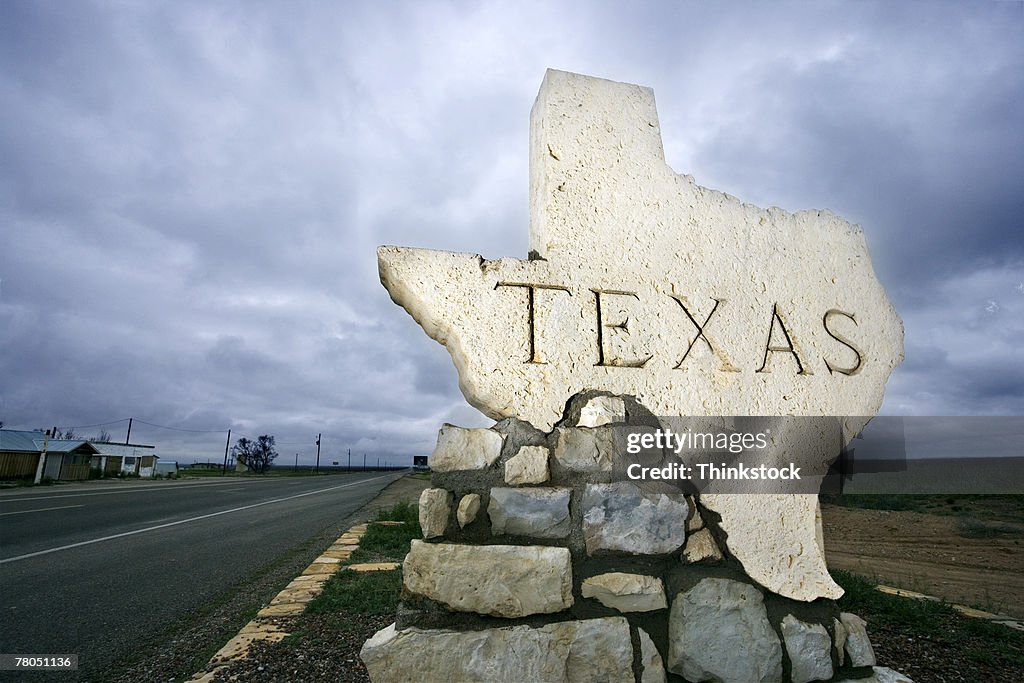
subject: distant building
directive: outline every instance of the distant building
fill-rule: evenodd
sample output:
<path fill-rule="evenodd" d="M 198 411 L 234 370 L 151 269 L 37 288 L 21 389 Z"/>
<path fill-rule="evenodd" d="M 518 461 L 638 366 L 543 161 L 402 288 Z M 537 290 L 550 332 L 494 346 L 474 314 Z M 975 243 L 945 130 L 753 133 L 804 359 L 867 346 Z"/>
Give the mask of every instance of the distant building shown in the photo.
<path fill-rule="evenodd" d="M 154 446 L 148 445 L 100 443 L 91 444 L 98 450 L 92 461 L 92 468 L 100 471 L 102 476 L 130 476 L 135 475 L 145 478 L 152 476 L 157 458 Z"/>
<path fill-rule="evenodd" d="M 194 462 L 191 464 L 185 464 L 180 466 L 180 469 L 185 469 L 195 471 L 223 471 L 224 467 L 223 463 L 216 463 L 207 461 L 209 462 Z"/>
<path fill-rule="evenodd" d="M 92 457 L 98 453 L 96 447 L 86 440 L 51 439 L 44 432 L 0 429 L 0 479 L 23 479 L 36 480 L 46 477 L 56 480 L 82 480 L 88 478 Z"/>
<path fill-rule="evenodd" d="M 0 429 L 0 480 L 20 479 L 37 480 L 44 477 L 67 481 L 88 479 L 90 470 L 98 472 L 100 476 L 123 476 L 136 475 L 142 477 L 152 477 L 157 456 L 153 445 L 95 443 L 81 439 L 52 439 L 45 432 Z"/>

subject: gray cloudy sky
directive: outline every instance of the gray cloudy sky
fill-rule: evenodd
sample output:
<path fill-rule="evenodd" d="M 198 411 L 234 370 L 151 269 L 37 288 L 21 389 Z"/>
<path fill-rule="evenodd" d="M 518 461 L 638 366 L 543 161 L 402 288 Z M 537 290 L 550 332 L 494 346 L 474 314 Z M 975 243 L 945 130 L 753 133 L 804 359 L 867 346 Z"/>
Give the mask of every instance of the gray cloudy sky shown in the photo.
<path fill-rule="evenodd" d="M 72 2 L 7 0 L 0 4 L 0 418 L 8 427 L 83 426 L 129 418 L 208 434 L 133 426 L 132 441 L 152 443 L 183 461 L 221 457 L 227 428 L 244 435 L 276 434 L 283 462 L 311 461 L 316 433 L 323 432 L 326 461 L 351 447 L 357 459 L 429 453 L 441 422 L 488 423 L 462 399 L 450 357 L 389 299 L 376 276 L 375 246 L 385 243 L 524 258 L 527 250 L 527 139 L 529 110 L 548 66 L 654 87 L 668 162 L 700 183 L 767 207 L 829 208 L 864 227 L 878 273 L 906 324 L 906 361 L 890 380 L 883 412 L 895 415 L 1024 415 L 1024 4 L 1019 2 L 621 3 L 265 2 Z M 123 439 L 126 420 L 105 427 Z"/>

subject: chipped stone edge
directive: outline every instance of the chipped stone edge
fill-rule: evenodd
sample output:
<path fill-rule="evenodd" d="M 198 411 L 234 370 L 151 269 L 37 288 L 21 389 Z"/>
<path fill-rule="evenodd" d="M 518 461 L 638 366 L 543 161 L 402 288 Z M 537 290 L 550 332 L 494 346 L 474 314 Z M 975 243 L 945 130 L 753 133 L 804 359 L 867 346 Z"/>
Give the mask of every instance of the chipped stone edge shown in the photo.
<path fill-rule="evenodd" d="M 218 650 L 203 669 L 187 679 L 189 683 L 212 683 L 216 674 L 229 665 L 247 658 L 251 644 L 256 641 L 279 641 L 290 634 L 279 629 L 276 619 L 301 613 L 308 602 L 321 593 L 324 584 L 340 567 L 341 562 L 348 559 L 371 524 L 387 525 L 398 525 L 402 522 L 364 522 L 348 529 L 337 539 L 300 574 L 271 600 L 269 605 L 260 610 L 255 618 L 242 627 L 239 632 Z M 397 568 L 400 563 L 368 563 L 347 566 L 357 571 L 377 571 Z"/>

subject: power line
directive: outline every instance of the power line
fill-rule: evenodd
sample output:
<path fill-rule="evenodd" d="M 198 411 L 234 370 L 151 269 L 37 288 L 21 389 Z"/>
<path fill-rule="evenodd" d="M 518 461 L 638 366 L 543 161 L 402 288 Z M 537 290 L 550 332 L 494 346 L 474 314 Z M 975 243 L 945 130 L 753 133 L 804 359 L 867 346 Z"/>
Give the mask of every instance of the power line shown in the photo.
<path fill-rule="evenodd" d="M 88 425 L 67 427 L 66 429 L 86 429 L 96 427 L 111 425 L 127 421 L 131 418 L 123 418 L 123 419 L 107 422 L 95 424 Z"/>
<path fill-rule="evenodd" d="M 194 433 L 223 433 L 228 429 L 203 430 L 182 428 L 163 425 L 149 422 L 136 418 L 123 418 L 121 419 L 108 422 L 85 425 L 67 427 L 64 429 L 87 429 L 95 427 L 108 426 L 129 421 L 134 419 L 135 422 L 158 428 L 176 431 Z"/>
<path fill-rule="evenodd" d="M 67 427 L 64 429 L 80 430 L 113 425 L 134 420 L 134 422 L 161 429 L 187 433 L 208 434 L 216 433 L 219 434 L 229 430 L 225 429 L 207 430 L 190 429 L 157 424 L 136 418 L 122 418 L 117 420 L 100 423 Z M 275 446 L 302 446 L 309 445 L 309 442 L 303 441 L 299 442 L 275 442 Z M 256 437 L 239 432 L 233 433 L 237 437 L 243 437 L 256 442 Z"/>
<path fill-rule="evenodd" d="M 123 418 L 117 420 L 100 423 L 67 427 L 63 429 L 87 429 L 97 427 L 108 426 L 133 420 L 134 422 L 157 428 L 188 433 L 222 433 L 227 431 L 227 429 L 202 430 L 175 427 L 153 423 L 136 418 Z M 282 446 L 309 445 L 308 441 L 302 441 L 298 442 L 276 442 L 275 445 Z M 238 432 L 237 435 L 248 438 L 251 440 L 257 440 L 253 436 Z"/>
<path fill-rule="evenodd" d="M 175 431 L 195 433 L 221 433 L 227 431 L 226 429 L 210 430 L 201 430 L 181 428 L 173 427 L 147 422 L 140 419 L 135 419 L 136 422 L 150 426 Z"/>

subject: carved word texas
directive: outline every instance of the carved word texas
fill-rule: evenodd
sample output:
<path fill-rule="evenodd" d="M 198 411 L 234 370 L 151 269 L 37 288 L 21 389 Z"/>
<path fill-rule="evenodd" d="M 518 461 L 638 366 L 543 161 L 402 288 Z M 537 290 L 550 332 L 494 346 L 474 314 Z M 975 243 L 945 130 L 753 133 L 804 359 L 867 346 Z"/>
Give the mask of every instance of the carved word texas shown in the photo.
<path fill-rule="evenodd" d="M 591 301 L 590 313 L 595 316 L 597 334 L 593 344 L 597 359 L 594 365 L 599 367 L 644 368 L 654 355 L 626 360 L 613 351 L 614 335 L 631 335 L 643 324 L 633 320 L 627 314 L 616 317 L 610 314 L 615 307 L 611 302 L 627 305 L 630 298 L 640 301 L 638 293 L 620 290 L 590 289 Z M 741 372 L 727 353 L 716 341 L 710 328 L 716 313 L 728 303 L 726 299 L 712 298 L 709 312 L 702 316 L 685 296 L 678 295 L 666 295 L 679 306 L 675 310 L 689 320 L 696 334 L 689 342 L 674 369 L 681 369 L 697 343 L 702 342 L 718 358 L 721 372 Z M 789 354 L 794 362 L 796 374 L 811 375 L 810 359 L 802 356 L 794 342 L 794 337 L 779 304 L 775 303 L 766 319 L 764 352 L 756 373 L 770 373 L 774 353 Z M 547 364 L 543 350 L 538 342 L 537 321 L 544 296 L 572 295 L 571 288 L 559 285 L 521 282 L 497 282 L 495 287 L 523 288 L 527 294 L 526 322 L 529 354 L 524 362 L 532 364 Z M 850 376 L 859 373 L 864 361 L 863 353 L 851 340 L 835 329 L 836 319 L 846 318 L 856 326 L 855 314 L 833 308 L 825 311 L 821 318 L 821 327 L 837 343 L 853 352 L 856 360 L 850 367 L 842 367 L 838 361 L 823 357 L 825 367 L 829 373 Z M 581 314 L 586 315 L 588 309 L 582 309 Z M 782 343 L 772 342 L 781 339 Z"/>

